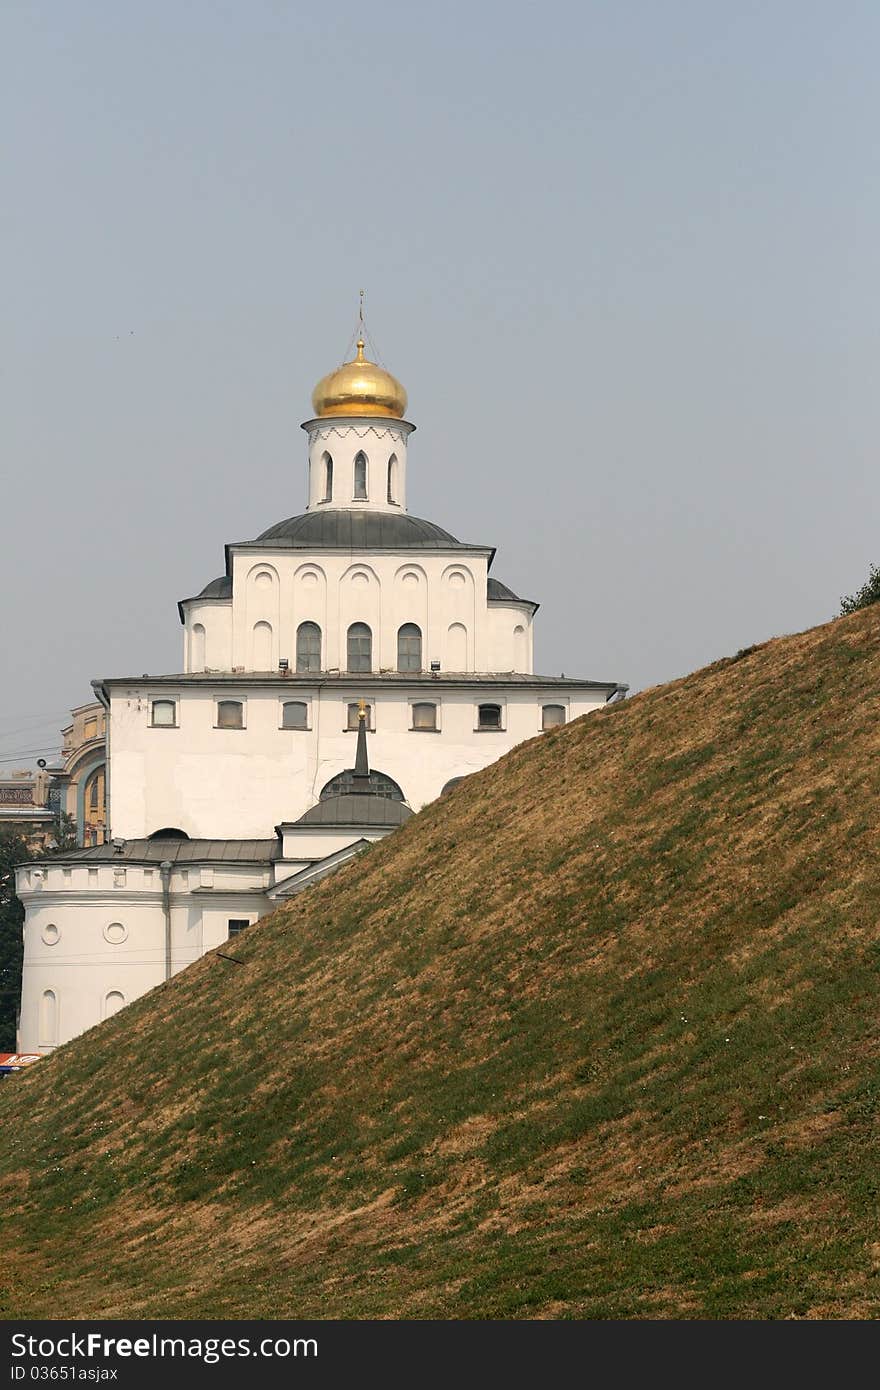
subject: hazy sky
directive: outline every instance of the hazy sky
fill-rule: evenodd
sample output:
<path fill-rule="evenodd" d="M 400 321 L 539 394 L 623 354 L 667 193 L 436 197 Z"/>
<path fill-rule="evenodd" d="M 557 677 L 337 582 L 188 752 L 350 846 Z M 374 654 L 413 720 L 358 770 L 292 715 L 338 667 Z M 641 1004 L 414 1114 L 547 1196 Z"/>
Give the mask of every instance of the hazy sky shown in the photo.
<path fill-rule="evenodd" d="M 469 540 L 498 545 L 493 574 L 542 604 L 537 620 L 536 669 L 650 686 L 758 640 L 827 620 L 879 559 L 880 319 L 880 9 L 875 0 L 628 0 L 444 4 L 199 0 L 3 0 L 0 10 L 0 117 L 5 135 L 2 177 L 2 657 L 0 771 L 53 748 L 66 709 L 91 698 L 90 677 L 180 670 L 182 637 L 174 604 L 223 571 L 223 542 L 246 539 L 306 506 L 306 420 L 313 383 L 341 360 L 365 286 L 369 326 L 387 366 L 405 382 L 418 432 L 410 444 L 409 509 Z"/>

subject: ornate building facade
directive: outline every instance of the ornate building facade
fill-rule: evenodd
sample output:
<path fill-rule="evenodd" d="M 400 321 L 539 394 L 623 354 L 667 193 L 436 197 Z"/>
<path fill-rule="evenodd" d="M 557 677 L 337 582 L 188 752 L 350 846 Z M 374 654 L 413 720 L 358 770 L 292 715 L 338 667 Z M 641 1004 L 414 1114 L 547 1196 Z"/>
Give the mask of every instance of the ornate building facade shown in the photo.
<path fill-rule="evenodd" d="M 461 541 L 435 523 L 412 516 L 407 509 L 408 446 L 415 427 L 405 419 L 406 393 L 396 378 L 365 358 L 361 341 L 355 357 L 317 384 L 309 421 L 306 511 L 271 525 L 254 539 L 228 542 L 224 573 L 178 605 L 183 632 L 182 670 L 162 677 L 119 676 L 92 682 L 106 719 L 108 842 L 18 870 L 18 889 L 27 909 L 19 1050 L 46 1051 L 100 1021 L 392 830 L 456 782 L 496 760 L 515 745 L 625 695 L 618 681 L 556 678 L 534 674 L 533 627 L 537 607 L 490 574 L 494 547 Z"/>

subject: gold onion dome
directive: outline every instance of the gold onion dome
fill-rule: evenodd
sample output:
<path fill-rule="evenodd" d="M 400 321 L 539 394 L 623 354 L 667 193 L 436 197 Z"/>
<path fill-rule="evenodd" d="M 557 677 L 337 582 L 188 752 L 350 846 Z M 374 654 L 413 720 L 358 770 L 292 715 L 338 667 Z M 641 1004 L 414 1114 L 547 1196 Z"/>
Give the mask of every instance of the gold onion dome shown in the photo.
<path fill-rule="evenodd" d="M 364 340 L 358 339 L 356 358 L 346 363 L 320 380 L 311 396 L 315 417 L 374 416 L 402 418 L 407 407 L 407 394 L 401 383 L 387 371 L 364 357 Z"/>

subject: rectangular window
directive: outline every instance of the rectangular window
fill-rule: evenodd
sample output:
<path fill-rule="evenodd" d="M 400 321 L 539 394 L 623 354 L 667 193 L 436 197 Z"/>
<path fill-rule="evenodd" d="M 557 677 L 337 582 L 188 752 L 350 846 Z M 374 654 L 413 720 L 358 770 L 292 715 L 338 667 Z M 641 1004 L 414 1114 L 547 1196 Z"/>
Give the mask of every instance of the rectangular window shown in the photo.
<path fill-rule="evenodd" d="M 304 730 L 308 729 L 308 703 L 301 701 L 287 701 L 282 704 L 281 728 L 286 729 Z"/>
<path fill-rule="evenodd" d="M 97 737 L 97 717 L 86 719 L 84 726 L 84 739 L 89 740 Z"/>
<path fill-rule="evenodd" d="M 419 730 L 436 731 L 438 727 L 437 718 L 437 707 L 435 703 L 420 702 L 412 704 L 412 730 Z"/>
<path fill-rule="evenodd" d="M 357 731 L 359 723 L 359 702 L 349 703 L 347 707 L 347 729 Z M 372 731 L 373 727 L 373 716 L 372 705 L 368 703 L 365 705 L 366 723 L 367 731 Z"/>
<path fill-rule="evenodd" d="M 556 704 L 547 704 L 542 707 L 542 721 L 541 728 L 545 730 L 566 724 L 566 711 L 565 706 Z"/>
<path fill-rule="evenodd" d="M 240 729 L 244 727 L 244 709 L 242 701 L 230 700 L 219 700 L 217 704 L 217 728 Z"/>
<path fill-rule="evenodd" d="M 151 723 L 153 727 L 176 727 L 176 701 L 167 699 L 156 699 L 151 702 Z"/>
<path fill-rule="evenodd" d="M 478 708 L 478 714 L 477 729 L 482 730 L 499 730 L 503 729 L 502 716 L 502 706 L 494 704 L 481 704 Z"/>
<path fill-rule="evenodd" d="M 231 939 L 239 934 L 249 927 L 250 923 L 248 919 L 228 919 L 228 937 Z"/>

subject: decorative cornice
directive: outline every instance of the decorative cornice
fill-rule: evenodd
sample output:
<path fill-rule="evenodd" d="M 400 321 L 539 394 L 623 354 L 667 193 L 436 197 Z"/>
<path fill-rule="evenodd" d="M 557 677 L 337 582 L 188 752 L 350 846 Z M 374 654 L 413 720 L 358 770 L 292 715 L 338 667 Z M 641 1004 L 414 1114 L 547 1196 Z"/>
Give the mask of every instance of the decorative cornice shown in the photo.
<path fill-rule="evenodd" d="M 307 431 L 310 445 L 317 439 L 325 440 L 336 434 L 340 439 L 354 433 L 357 438 L 362 440 L 371 435 L 378 439 L 390 437 L 402 443 L 416 427 L 405 421 L 400 422 L 360 423 L 334 418 L 327 420 L 314 420 L 303 423 L 302 428 Z"/>

